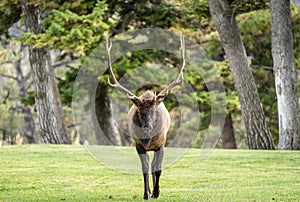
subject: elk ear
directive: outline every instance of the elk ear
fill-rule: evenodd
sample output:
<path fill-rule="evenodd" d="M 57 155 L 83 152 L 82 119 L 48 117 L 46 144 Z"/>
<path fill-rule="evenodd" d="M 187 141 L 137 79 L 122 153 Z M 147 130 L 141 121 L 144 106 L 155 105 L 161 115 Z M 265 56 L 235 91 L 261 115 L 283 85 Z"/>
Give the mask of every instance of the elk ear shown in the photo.
<path fill-rule="evenodd" d="M 141 103 L 141 100 L 137 97 L 129 97 L 130 99 L 134 104 L 134 105 L 138 107 Z"/>

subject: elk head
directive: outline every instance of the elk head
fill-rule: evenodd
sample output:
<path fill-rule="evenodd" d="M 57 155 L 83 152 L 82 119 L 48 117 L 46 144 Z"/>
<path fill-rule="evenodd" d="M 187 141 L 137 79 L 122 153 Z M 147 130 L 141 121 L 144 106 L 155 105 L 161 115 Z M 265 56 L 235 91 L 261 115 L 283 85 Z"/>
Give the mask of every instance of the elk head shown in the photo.
<path fill-rule="evenodd" d="M 112 69 L 110 51 L 112 47 L 112 42 L 107 37 L 106 44 L 108 63 L 108 69 L 113 82 L 112 84 L 108 77 L 108 83 L 113 87 L 118 88 L 126 93 L 127 93 L 128 98 L 132 101 L 136 108 L 137 113 L 135 113 L 137 117 L 132 117 L 133 121 L 137 127 L 141 128 L 144 135 L 148 136 L 155 128 L 154 127 L 156 122 L 159 121 L 159 114 L 156 109 L 161 104 L 168 93 L 168 91 L 174 87 L 182 82 L 183 75 L 183 71 L 185 64 L 185 46 L 184 37 L 180 36 L 181 48 L 180 46 L 181 54 L 181 65 L 178 71 L 176 78 L 166 87 L 159 93 L 157 94 L 149 90 L 145 92 L 139 97 L 134 94 L 119 83 L 116 78 L 114 74 Z"/>

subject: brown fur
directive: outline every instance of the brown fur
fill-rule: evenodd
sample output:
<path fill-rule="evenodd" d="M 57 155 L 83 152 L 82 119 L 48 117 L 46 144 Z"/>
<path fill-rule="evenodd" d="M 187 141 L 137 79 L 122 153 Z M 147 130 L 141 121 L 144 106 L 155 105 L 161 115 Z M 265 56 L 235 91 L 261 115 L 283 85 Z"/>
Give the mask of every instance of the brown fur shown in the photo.
<path fill-rule="evenodd" d="M 142 96 L 138 97 L 119 83 L 114 74 L 112 69 L 110 51 L 112 47 L 112 41 L 107 38 L 106 45 L 108 64 L 108 69 L 112 78 L 113 82 L 112 84 L 109 79 L 108 82 L 112 87 L 118 88 L 126 93 L 129 98 L 134 104 L 129 111 L 128 114 L 129 131 L 136 143 L 136 149 L 139 155 L 141 161 L 144 181 L 144 199 L 150 199 L 150 192 L 151 194 L 149 183 L 149 155 L 147 151 L 154 150 L 154 156 L 151 165 L 153 184 L 152 198 L 158 198 L 160 193 L 159 184 L 159 180 L 161 175 L 164 152 L 164 147 L 171 120 L 170 121 L 170 116 L 165 106 L 162 101 L 170 89 L 181 83 L 181 79 L 183 74 L 183 70 L 185 65 L 185 46 L 184 37 L 181 35 L 180 40 L 181 44 L 180 48 L 181 52 L 181 66 L 174 81 L 173 81 L 156 96 L 152 91 L 146 91 Z"/>
<path fill-rule="evenodd" d="M 155 100 L 155 94 L 151 91 L 147 91 L 138 98 L 140 98 L 140 102 L 139 106 L 133 105 L 129 111 L 128 114 L 129 128 L 130 132 L 134 139 L 136 143 L 137 144 L 141 146 L 147 151 L 156 150 L 165 144 L 168 130 L 169 130 L 171 119 L 170 121 L 170 116 L 163 102 Z M 137 114 L 138 109 L 145 108 L 147 107 L 155 107 L 156 113 L 158 117 L 158 118 L 155 123 L 155 128 L 150 134 L 150 143 L 149 145 L 145 145 L 140 138 L 138 138 L 141 134 L 139 133 L 142 133 L 141 126 L 137 126 L 134 119 L 135 115 L 136 112 Z"/>

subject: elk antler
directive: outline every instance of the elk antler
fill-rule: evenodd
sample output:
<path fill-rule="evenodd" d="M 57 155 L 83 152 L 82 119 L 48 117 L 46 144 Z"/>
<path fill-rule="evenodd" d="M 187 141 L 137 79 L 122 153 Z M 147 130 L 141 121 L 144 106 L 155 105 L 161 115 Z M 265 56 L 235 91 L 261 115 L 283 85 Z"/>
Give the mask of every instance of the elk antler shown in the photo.
<path fill-rule="evenodd" d="M 180 46 L 181 54 L 181 66 L 178 70 L 178 73 L 174 81 L 172 82 L 156 96 L 157 99 L 165 97 L 168 93 L 168 91 L 174 87 L 175 86 L 181 83 L 183 78 L 183 70 L 185 66 L 185 41 L 183 36 L 180 37 L 181 47 Z"/>
<path fill-rule="evenodd" d="M 131 99 L 140 99 L 130 91 L 120 84 L 117 80 L 113 72 L 111 62 L 111 58 L 110 53 L 112 46 L 112 42 L 108 37 L 106 40 L 107 60 L 108 58 L 108 69 L 113 81 L 113 83 L 111 83 L 109 77 L 108 79 L 108 83 L 113 87 L 118 88 L 128 94 L 126 95 Z"/>

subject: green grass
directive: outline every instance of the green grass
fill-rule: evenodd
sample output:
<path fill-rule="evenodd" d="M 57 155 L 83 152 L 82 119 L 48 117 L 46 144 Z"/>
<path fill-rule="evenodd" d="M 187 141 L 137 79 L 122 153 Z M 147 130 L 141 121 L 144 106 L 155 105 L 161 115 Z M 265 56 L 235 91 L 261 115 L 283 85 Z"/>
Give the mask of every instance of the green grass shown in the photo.
<path fill-rule="evenodd" d="M 108 168 L 103 164 L 98 162 L 88 153 L 84 147 L 78 146 L 36 145 L 27 145 L 23 146 L 12 146 L 0 147 L 0 201 L 142 201 L 143 191 L 143 182 L 141 174 L 122 173 Z M 176 162 L 163 170 L 161 181 L 161 195 L 157 201 L 244 201 L 300 201 L 300 151 L 265 151 L 233 150 L 215 150 L 205 159 L 200 158 L 200 150 L 190 149 Z M 134 148 L 121 148 L 128 152 L 135 153 Z M 109 158 L 112 153 L 104 150 L 102 154 Z M 169 149 L 165 152 L 176 153 L 177 149 Z"/>

